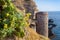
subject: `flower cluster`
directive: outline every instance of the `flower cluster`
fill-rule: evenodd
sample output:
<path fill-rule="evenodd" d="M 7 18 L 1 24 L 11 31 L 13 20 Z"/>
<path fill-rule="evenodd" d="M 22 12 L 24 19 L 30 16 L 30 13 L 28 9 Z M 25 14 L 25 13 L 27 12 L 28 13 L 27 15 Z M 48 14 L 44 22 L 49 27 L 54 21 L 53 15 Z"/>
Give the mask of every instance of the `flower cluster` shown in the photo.
<path fill-rule="evenodd" d="M 23 37 L 24 35 L 24 27 L 29 26 L 29 21 L 28 23 L 29 17 L 29 15 L 32 15 L 30 13 L 26 14 L 26 16 L 23 15 L 23 12 L 20 11 L 16 9 L 16 7 L 12 4 L 11 0 L 0 0 L 0 6 L 2 7 L 2 11 L 0 8 L 0 39 L 1 40 L 1 38 L 3 38 L 7 36 L 10 36 L 15 35 L 19 37 Z"/>
<path fill-rule="evenodd" d="M 31 14 L 32 13 L 27 13 L 24 18 L 26 28 L 27 27 L 30 25 L 29 21 L 28 21 Z"/>

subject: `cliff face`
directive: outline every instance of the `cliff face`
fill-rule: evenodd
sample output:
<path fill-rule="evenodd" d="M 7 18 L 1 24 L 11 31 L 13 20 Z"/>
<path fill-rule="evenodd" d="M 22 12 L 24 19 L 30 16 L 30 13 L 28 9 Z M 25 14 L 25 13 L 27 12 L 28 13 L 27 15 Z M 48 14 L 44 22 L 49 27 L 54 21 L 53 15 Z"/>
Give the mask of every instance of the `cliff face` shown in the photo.
<path fill-rule="evenodd" d="M 37 11 L 36 5 L 34 1 L 32 0 L 14 0 L 13 2 L 17 8 L 18 8 L 24 12 L 25 13 L 31 12 L 29 13 L 33 14 L 31 15 L 31 19 L 33 19 L 34 16 L 36 11 Z M 16 40 L 20 39 L 21 40 L 49 40 L 49 39 L 44 37 L 44 36 L 38 34 L 34 31 L 32 31 L 34 30 L 28 27 L 26 28 L 24 29 L 26 29 L 25 32 L 25 37 L 21 38 L 16 38 Z"/>
<path fill-rule="evenodd" d="M 31 14 L 30 19 L 35 19 L 35 15 L 38 10 L 36 5 L 34 1 L 32 0 L 13 0 L 13 2 L 17 8 L 18 8 L 24 12 L 26 14 L 27 13 L 31 13 L 32 15 Z M 32 24 L 36 25 L 34 21 L 35 20 L 33 20 L 28 21 Z M 36 26 L 33 28 L 36 29 Z"/>
<path fill-rule="evenodd" d="M 12 1 L 16 7 L 20 9 L 20 10 L 24 10 L 24 8 L 23 3 L 24 5 L 24 0 L 12 0 Z"/>
<path fill-rule="evenodd" d="M 31 18 L 33 19 L 33 18 L 35 14 L 35 12 L 39 11 L 38 10 L 36 5 L 34 1 L 32 0 L 12 0 L 16 7 L 20 9 L 21 10 L 25 10 L 25 13 L 31 13 L 32 14 Z"/>

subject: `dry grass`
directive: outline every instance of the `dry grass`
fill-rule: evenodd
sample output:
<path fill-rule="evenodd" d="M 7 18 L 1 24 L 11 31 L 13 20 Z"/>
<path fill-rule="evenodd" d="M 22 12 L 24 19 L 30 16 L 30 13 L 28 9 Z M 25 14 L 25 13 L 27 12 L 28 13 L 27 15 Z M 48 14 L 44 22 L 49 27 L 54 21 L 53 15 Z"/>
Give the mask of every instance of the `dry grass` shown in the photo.
<path fill-rule="evenodd" d="M 34 30 L 28 27 L 26 29 L 26 34 L 24 38 L 21 40 L 50 40 L 48 38 L 38 34 L 34 31 L 32 31 Z"/>
<path fill-rule="evenodd" d="M 22 38 L 14 37 L 16 36 L 12 37 L 8 38 L 8 37 L 5 39 L 3 40 L 51 40 L 49 39 L 48 38 L 38 34 L 34 31 L 32 31 L 34 30 L 28 27 L 26 27 L 25 30 L 25 36 Z"/>

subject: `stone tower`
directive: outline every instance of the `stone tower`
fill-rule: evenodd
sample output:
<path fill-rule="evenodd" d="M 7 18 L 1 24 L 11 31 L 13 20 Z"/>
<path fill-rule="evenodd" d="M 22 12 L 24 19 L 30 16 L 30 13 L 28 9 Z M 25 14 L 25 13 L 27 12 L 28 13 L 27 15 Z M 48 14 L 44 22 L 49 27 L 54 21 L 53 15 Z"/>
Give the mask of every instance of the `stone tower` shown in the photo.
<path fill-rule="evenodd" d="M 40 12 L 36 13 L 36 21 L 37 19 L 36 25 L 36 29 L 37 33 L 41 34 L 47 37 L 48 37 L 48 13 L 46 12 Z"/>

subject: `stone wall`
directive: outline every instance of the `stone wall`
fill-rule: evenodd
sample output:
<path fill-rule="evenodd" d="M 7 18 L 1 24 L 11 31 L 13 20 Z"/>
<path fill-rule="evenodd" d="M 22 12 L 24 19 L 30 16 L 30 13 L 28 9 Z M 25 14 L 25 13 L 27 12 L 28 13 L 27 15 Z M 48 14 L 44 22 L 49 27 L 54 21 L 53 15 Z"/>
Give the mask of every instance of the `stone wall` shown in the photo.
<path fill-rule="evenodd" d="M 46 12 L 38 12 L 36 15 L 36 21 L 37 19 L 36 25 L 36 29 L 37 33 L 38 33 L 47 37 L 48 37 L 48 13 Z"/>

